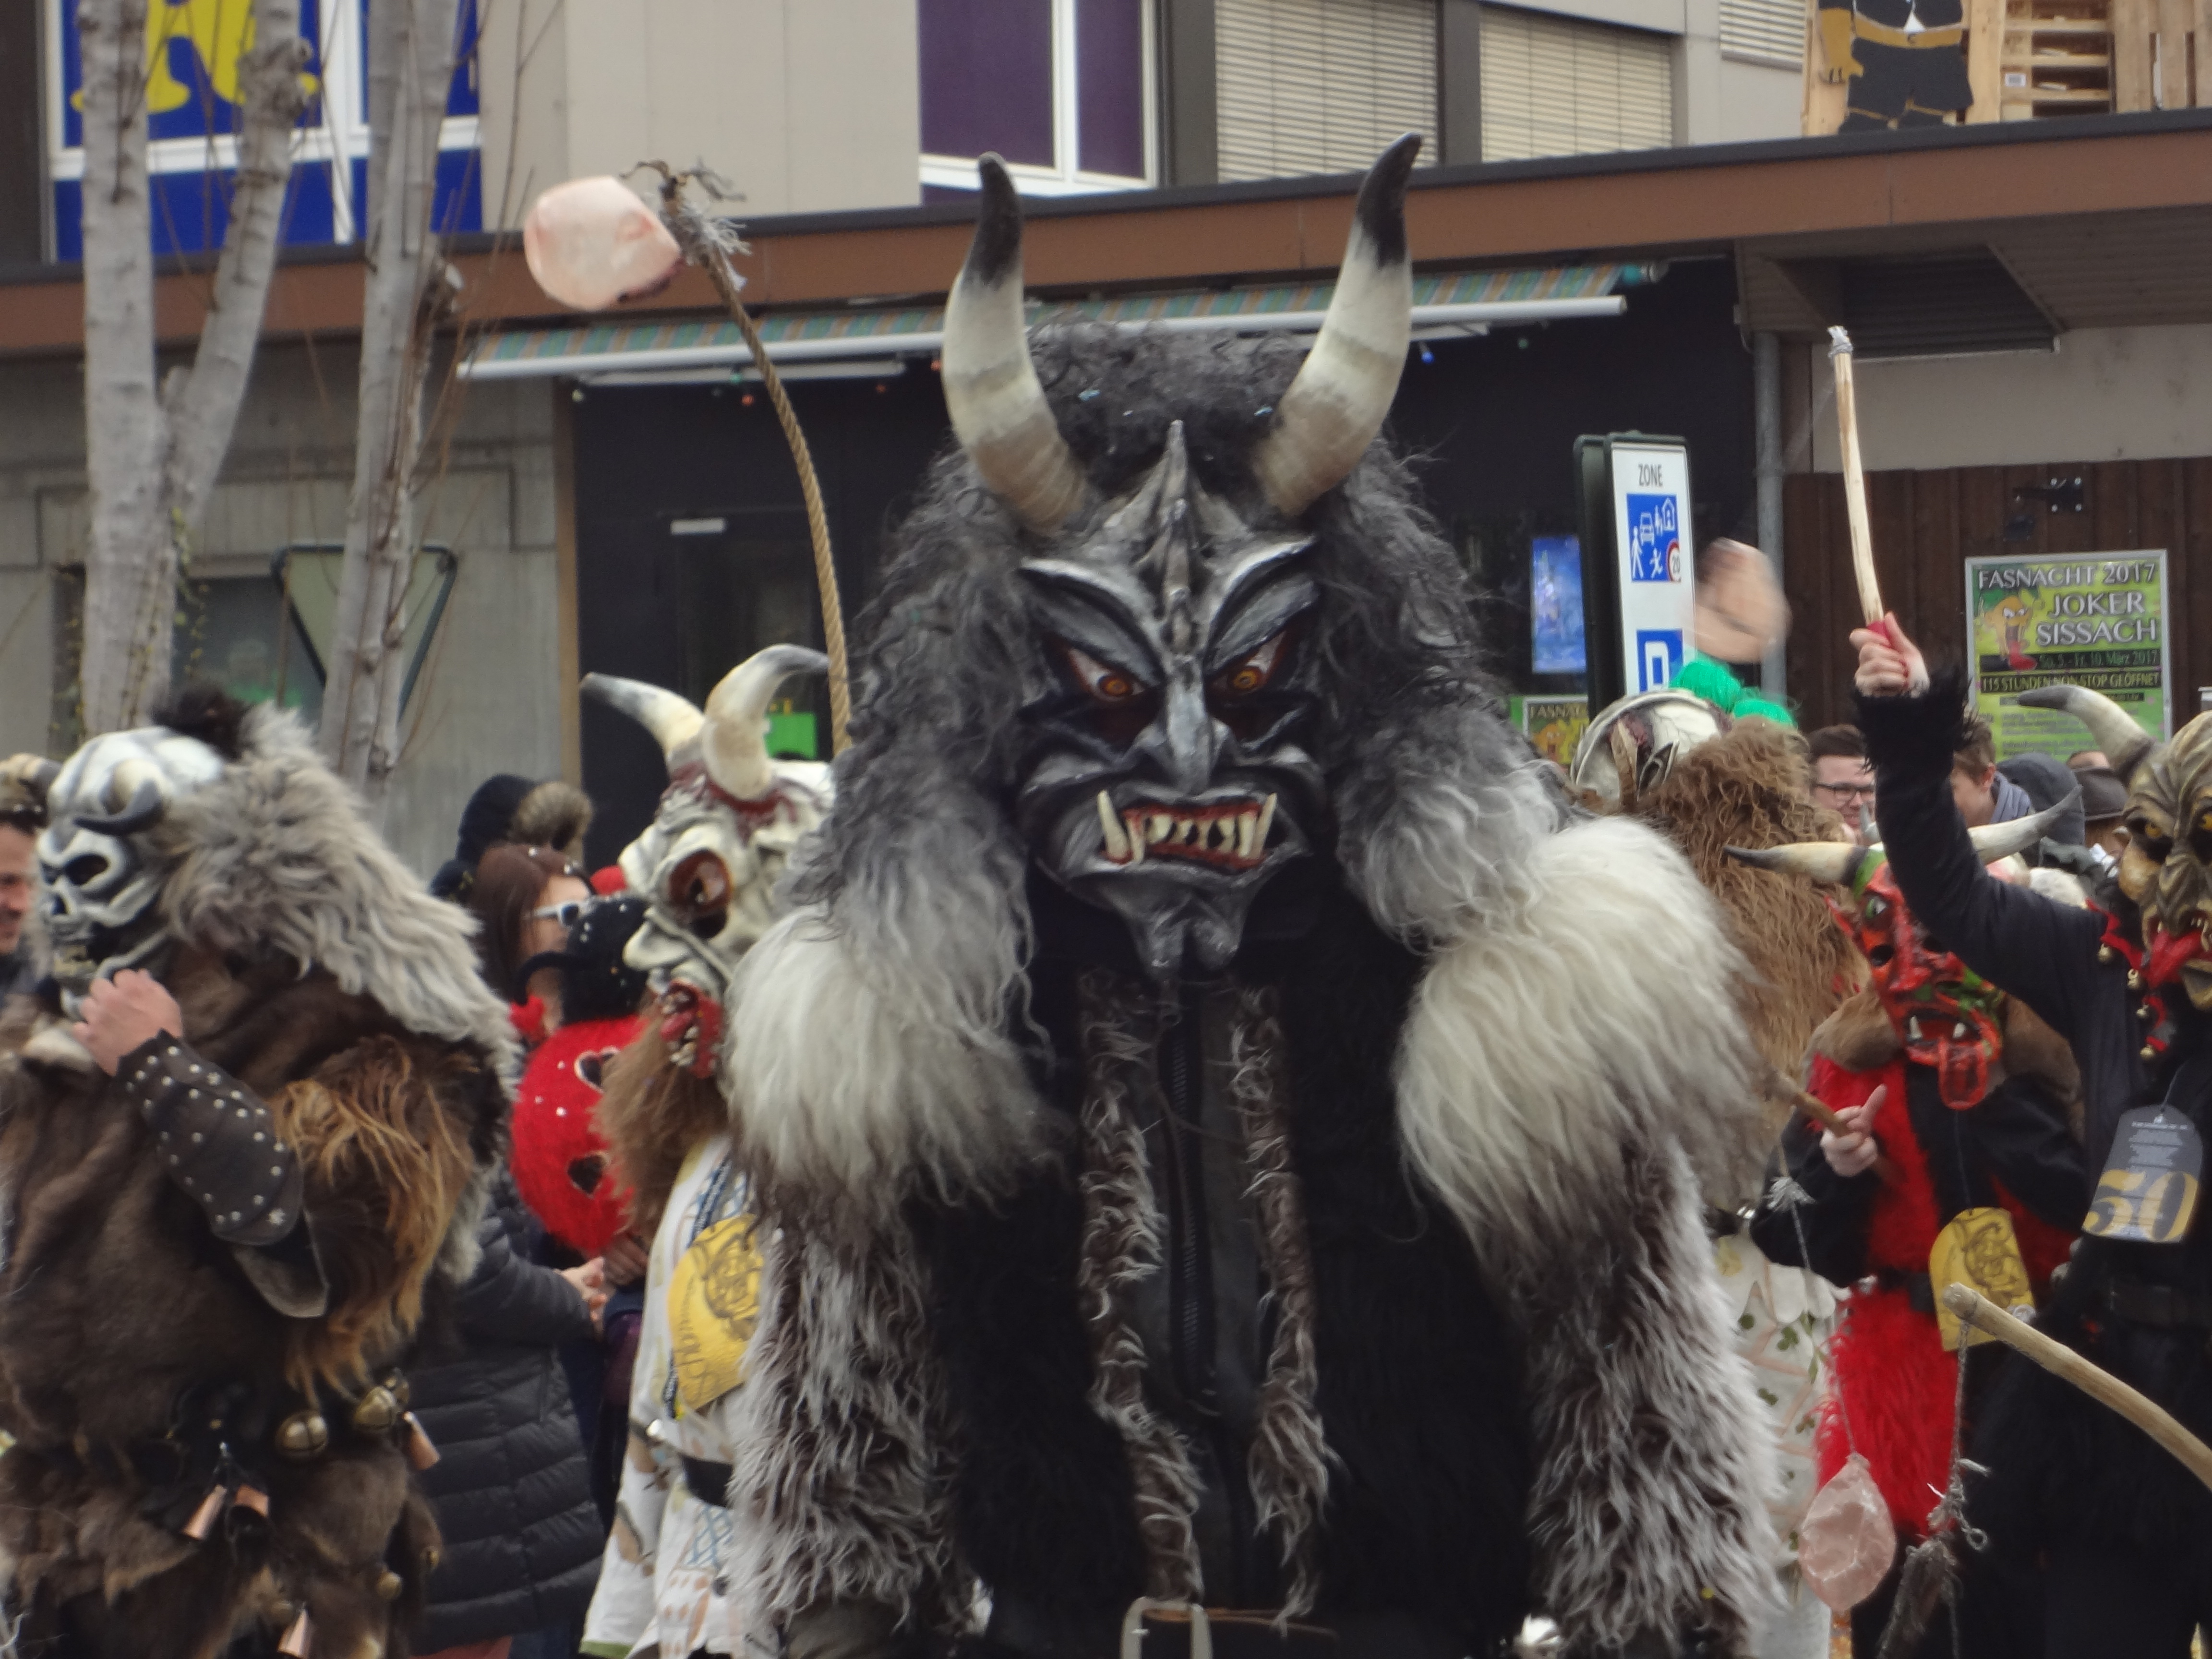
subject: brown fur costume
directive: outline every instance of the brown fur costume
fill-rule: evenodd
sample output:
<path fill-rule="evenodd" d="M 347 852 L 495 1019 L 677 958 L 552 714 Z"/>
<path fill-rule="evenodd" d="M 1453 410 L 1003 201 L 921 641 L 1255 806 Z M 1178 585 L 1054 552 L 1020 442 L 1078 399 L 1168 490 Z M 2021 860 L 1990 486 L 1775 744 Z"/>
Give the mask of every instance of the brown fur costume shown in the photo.
<path fill-rule="evenodd" d="M 728 1132 L 727 1108 L 714 1082 L 673 1064 L 657 1024 L 651 1018 L 612 1064 L 594 1119 L 616 1176 L 630 1191 L 630 1225 L 641 1237 L 650 1238 L 657 1229 L 669 1194 L 691 1149 L 708 1136 Z"/>
<path fill-rule="evenodd" d="M 1782 1076 L 1795 1081 L 1802 1075 L 1808 1041 L 1815 1028 L 1865 981 L 1864 963 L 1834 922 L 1815 887 L 1784 880 L 1726 857 L 1727 846 L 1761 848 L 1796 842 L 1847 839 L 1841 817 L 1809 802 L 1804 745 L 1798 735 L 1767 720 L 1746 720 L 1678 760 L 1664 781 L 1635 798 L 1632 810 L 1668 836 L 1686 854 L 1700 881 L 1720 901 L 1732 937 L 1754 970 L 1741 982 L 1741 1012 L 1761 1053 Z M 1778 1109 L 1770 1128 L 1778 1134 L 1787 1109 Z"/>
<path fill-rule="evenodd" d="M 20 1639 L 34 1651 L 117 1659 L 201 1659 L 258 1632 L 270 1646 L 300 1611 L 310 1614 L 317 1659 L 401 1656 L 437 1533 L 408 1471 L 404 1427 L 370 1432 L 349 1420 L 353 1401 L 402 1360 L 434 1270 L 470 1267 L 483 1172 L 496 1161 L 503 1130 L 505 1036 L 499 1009 L 472 975 L 465 929 L 374 841 L 350 797 L 307 750 L 303 733 L 256 713 L 223 780 L 172 811 L 155 856 L 167 871 L 161 902 L 179 942 L 156 975 L 179 1003 L 185 1042 L 264 1098 L 302 1163 L 306 1228 L 329 1304 L 319 1318 L 280 1315 L 247 1275 L 269 1258 L 221 1243 L 161 1163 L 154 1133 L 123 1084 L 97 1068 L 52 1006 L 19 999 L 0 1024 L 0 1425 L 14 1440 L 0 1463 L 0 1553 Z M 296 1462 L 276 1451 L 278 1425 L 309 1408 L 328 1423 L 328 1448 Z M 216 1504 L 203 1540 L 185 1529 L 204 1498 L 243 1482 L 266 1493 L 266 1515 Z"/>

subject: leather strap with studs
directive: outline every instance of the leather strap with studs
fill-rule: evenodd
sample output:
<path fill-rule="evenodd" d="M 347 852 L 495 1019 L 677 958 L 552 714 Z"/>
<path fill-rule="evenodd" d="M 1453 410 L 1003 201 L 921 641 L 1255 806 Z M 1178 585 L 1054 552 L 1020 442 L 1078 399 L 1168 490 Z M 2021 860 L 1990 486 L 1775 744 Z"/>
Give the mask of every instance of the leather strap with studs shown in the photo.
<path fill-rule="evenodd" d="M 293 1232 L 300 1218 L 304 1178 L 296 1151 L 282 1138 L 267 1104 L 253 1091 L 176 1038 L 163 1034 L 125 1054 L 116 1074 L 155 1134 L 157 1151 L 171 1179 L 200 1205 L 216 1237 L 227 1243 L 258 1246 L 274 1245 Z"/>

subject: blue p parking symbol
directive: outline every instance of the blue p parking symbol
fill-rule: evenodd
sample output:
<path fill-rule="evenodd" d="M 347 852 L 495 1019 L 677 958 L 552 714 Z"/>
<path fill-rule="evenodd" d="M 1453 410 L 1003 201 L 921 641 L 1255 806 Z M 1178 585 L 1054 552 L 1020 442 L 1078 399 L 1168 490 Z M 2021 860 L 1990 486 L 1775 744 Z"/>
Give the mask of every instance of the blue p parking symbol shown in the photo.
<path fill-rule="evenodd" d="M 1637 637 L 1639 693 L 1665 687 L 1684 664 L 1683 630 L 1678 629 L 1638 629 Z"/>

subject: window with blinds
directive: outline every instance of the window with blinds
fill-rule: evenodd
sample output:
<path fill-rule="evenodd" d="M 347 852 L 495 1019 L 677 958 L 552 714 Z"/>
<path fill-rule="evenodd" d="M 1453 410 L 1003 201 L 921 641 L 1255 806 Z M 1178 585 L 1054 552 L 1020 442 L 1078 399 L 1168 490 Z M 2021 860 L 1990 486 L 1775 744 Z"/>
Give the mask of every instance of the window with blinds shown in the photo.
<path fill-rule="evenodd" d="M 1802 68 L 1807 27 L 1807 9 L 1803 0 L 1719 0 L 1719 33 L 1723 51 L 1725 56 L 1794 70 Z"/>
<path fill-rule="evenodd" d="M 1666 146 L 1674 142 L 1672 51 L 1669 37 L 1486 4 L 1482 9 L 1481 58 L 1482 155 L 1486 161 Z"/>
<path fill-rule="evenodd" d="M 1346 171 L 1367 167 L 1389 142 L 1410 130 L 1428 135 L 1419 164 L 1433 165 L 1437 119 L 1437 0 L 1218 0 L 1215 16 L 1219 177 L 1225 180 Z"/>

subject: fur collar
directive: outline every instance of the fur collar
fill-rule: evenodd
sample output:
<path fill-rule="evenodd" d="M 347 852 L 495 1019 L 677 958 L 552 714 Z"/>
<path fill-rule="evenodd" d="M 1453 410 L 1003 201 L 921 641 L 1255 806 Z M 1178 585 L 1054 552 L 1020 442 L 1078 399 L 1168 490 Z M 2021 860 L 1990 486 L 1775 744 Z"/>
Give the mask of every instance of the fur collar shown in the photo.
<path fill-rule="evenodd" d="M 155 855 L 171 865 L 159 902 L 173 937 L 218 953 L 276 951 L 306 971 L 320 967 L 347 993 L 368 996 L 411 1031 L 478 1046 L 507 1078 L 515 1069 L 518 1048 L 505 1009 L 480 979 L 466 913 L 435 899 L 379 838 L 357 798 L 325 765 L 296 716 L 259 706 L 245 716 L 239 756 L 213 783 L 178 800 L 149 836 Z"/>

